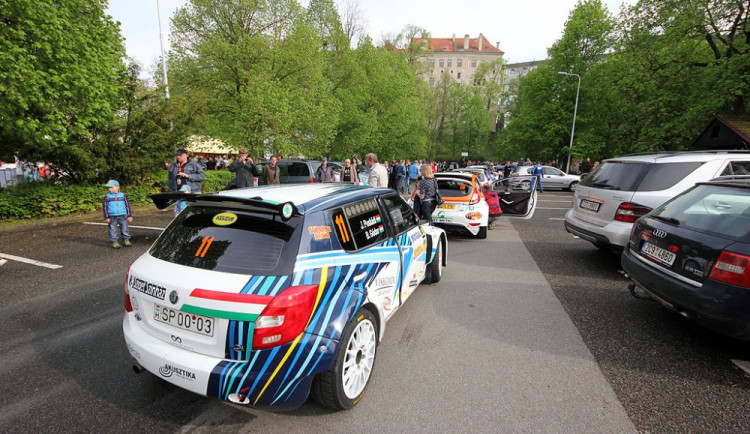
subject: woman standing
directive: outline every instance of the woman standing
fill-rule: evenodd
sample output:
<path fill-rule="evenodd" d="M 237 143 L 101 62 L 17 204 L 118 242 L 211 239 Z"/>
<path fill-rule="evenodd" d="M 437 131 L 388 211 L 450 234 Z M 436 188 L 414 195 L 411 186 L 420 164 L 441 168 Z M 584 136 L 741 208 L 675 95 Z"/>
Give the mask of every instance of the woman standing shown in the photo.
<path fill-rule="evenodd" d="M 350 160 L 346 159 L 344 162 L 345 166 L 342 171 L 341 176 L 341 182 L 359 182 L 358 175 L 356 171 L 352 165 Z"/>
<path fill-rule="evenodd" d="M 420 200 L 420 209 L 419 213 L 421 219 L 426 219 L 433 225 L 432 214 L 436 207 L 437 181 L 434 177 L 434 174 L 429 164 L 422 164 L 420 167 L 422 178 L 418 181 L 417 186 L 411 197 L 413 201 L 417 194 Z"/>

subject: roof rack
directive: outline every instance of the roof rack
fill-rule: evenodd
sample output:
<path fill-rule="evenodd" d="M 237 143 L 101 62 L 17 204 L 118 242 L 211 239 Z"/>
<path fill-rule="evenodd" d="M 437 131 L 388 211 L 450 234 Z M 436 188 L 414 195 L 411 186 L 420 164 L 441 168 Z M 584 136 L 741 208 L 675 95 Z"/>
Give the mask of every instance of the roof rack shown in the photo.
<path fill-rule="evenodd" d="M 265 211 L 270 211 L 279 215 L 284 222 L 288 221 L 294 215 L 302 216 L 297 207 L 291 202 L 285 202 L 276 204 L 264 201 L 260 197 L 252 198 L 239 198 L 231 196 L 220 195 L 212 193 L 204 194 L 193 194 L 178 192 L 170 192 L 154 194 L 149 196 L 153 201 L 155 205 L 158 209 L 164 209 L 170 205 L 178 201 L 197 202 L 218 202 L 237 203 L 250 206 Z"/>

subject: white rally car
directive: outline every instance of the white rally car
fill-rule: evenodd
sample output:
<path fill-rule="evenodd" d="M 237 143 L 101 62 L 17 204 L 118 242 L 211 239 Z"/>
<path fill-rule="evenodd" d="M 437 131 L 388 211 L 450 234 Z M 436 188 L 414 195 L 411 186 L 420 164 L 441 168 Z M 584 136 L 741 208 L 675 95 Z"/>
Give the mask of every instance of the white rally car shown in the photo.
<path fill-rule="evenodd" d="M 386 321 L 405 302 L 421 282 L 439 282 L 447 255 L 447 238 L 440 228 L 420 225 L 412 209 L 393 190 L 335 183 L 261 187 L 200 195 L 167 193 L 151 196 L 160 209 L 179 199 L 191 203 L 163 232 L 148 252 L 135 261 L 129 269 L 125 291 L 124 337 L 137 373 L 144 370 L 189 391 L 241 404 L 281 409 L 298 407 L 311 393 L 319 403 L 337 409 L 349 409 L 361 399 L 372 373 L 378 342 L 383 337 Z"/>
<path fill-rule="evenodd" d="M 477 174 L 465 172 L 448 172 L 435 174 L 435 178 L 438 182 L 438 188 L 444 203 L 436 208 L 432 215 L 433 220 L 436 225 L 446 230 L 467 233 L 480 238 L 486 238 L 489 222 L 489 207 L 480 188 L 480 180 Z"/>

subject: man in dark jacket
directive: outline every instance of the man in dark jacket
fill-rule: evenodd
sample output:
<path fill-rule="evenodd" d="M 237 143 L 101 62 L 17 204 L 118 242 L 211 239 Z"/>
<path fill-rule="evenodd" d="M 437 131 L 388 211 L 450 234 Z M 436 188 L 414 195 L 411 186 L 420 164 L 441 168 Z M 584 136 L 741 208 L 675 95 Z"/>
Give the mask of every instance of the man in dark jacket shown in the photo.
<path fill-rule="evenodd" d="M 316 172 L 316 182 L 322 183 L 335 182 L 335 176 L 334 172 L 332 168 L 328 166 L 327 158 L 323 157 L 321 165 L 318 168 Z"/>
<path fill-rule="evenodd" d="M 242 148 L 238 150 L 238 156 L 229 166 L 229 171 L 236 173 L 235 177 L 230 181 L 226 188 L 227 190 L 237 188 L 254 187 L 254 177 L 258 176 L 258 172 L 252 158 L 248 157 L 248 153 L 246 149 Z"/>
<path fill-rule="evenodd" d="M 201 193 L 202 183 L 205 178 L 205 174 L 202 167 L 193 160 L 190 160 L 186 149 L 178 149 L 175 154 L 177 159 L 170 165 L 168 173 L 168 184 L 169 190 L 174 192 L 179 191 L 182 185 L 190 185 L 193 194 L 197 194 Z"/>

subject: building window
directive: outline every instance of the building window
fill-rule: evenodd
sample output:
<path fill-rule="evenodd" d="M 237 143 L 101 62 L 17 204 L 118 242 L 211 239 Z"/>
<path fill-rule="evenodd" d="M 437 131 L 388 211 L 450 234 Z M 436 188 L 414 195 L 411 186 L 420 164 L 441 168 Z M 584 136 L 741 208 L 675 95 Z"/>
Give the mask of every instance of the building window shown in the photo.
<path fill-rule="evenodd" d="M 471 66 L 472 68 L 476 68 L 477 64 L 477 62 L 474 58 L 472 61 L 471 59 Z"/>
<path fill-rule="evenodd" d="M 442 67 L 440 68 L 444 67 L 444 59 L 439 59 L 439 67 Z"/>
<path fill-rule="evenodd" d="M 461 72 L 458 72 L 457 75 L 457 79 L 459 79 L 460 81 L 461 77 Z"/>
<path fill-rule="evenodd" d="M 430 86 L 433 86 L 435 82 L 434 77 L 429 77 L 428 81 Z"/>
<path fill-rule="evenodd" d="M 462 59 L 457 59 L 457 67 L 460 67 L 458 68 L 462 67 Z"/>
<path fill-rule="evenodd" d="M 447 59 L 447 67 L 451 67 L 452 65 L 452 59 Z"/>
<path fill-rule="evenodd" d="M 435 60 L 433 59 L 428 59 L 428 66 L 433 67 L 435 66 Z"/>

